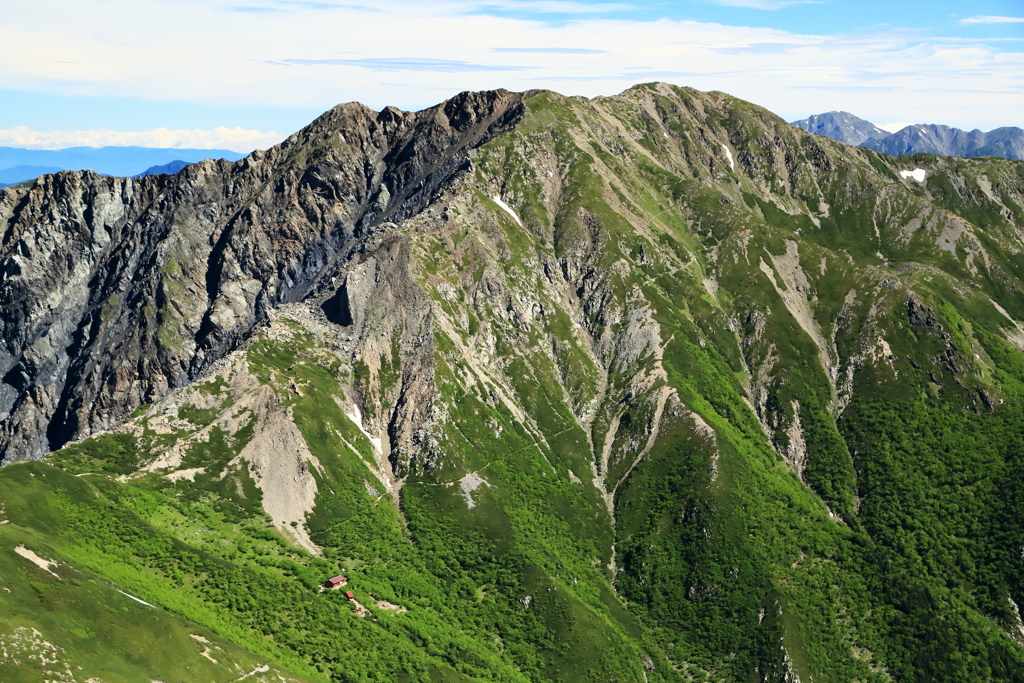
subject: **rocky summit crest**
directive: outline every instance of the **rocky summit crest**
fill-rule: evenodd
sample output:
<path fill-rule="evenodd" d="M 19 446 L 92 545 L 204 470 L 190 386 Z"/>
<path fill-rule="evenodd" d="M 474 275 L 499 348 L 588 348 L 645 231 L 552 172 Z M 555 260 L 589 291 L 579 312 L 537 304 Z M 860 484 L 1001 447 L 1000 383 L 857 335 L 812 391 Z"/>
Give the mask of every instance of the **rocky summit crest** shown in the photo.
<path fill-rule="evenodd" d="M 272 306 L 305 298 L 339 257 L 346 257 L 385 222 L 400 220 L 423 210 L 444 183 L 468 163 L 468 151 L 510 126 L 523 111 L 523 94 L 467 92 L 435 108 L 412 114 L 390 108 L 378 113 L 358 104 L 340 105 L 269 152 L 255 152 L 241 162 L 205 161 L 167 178 L 113 178 L 86 172 L 68 172 L 43 177 L 29 190 L 8 190 L 1 200 L 6 239 L 0 253 L 6 267 L 0 286 L 4 306 L 2 367 L 0 456 L 5 460 L 39 456 L 71 439 L 112 426 L 134 408 L 192 380 L 246 336 Z"/>

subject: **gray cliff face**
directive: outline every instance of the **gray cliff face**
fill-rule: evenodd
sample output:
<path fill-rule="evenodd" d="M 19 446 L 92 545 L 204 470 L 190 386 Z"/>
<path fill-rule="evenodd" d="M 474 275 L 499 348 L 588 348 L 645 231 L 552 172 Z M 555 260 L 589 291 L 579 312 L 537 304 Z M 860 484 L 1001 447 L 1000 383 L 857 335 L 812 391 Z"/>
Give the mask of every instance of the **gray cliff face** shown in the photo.
<path fill-rule="evenodd" d="M 815 134 L 823 135 L 850 145 L 860 145 L 868 140 L 885 138 L 891 134 L 870 122 L 860 118 L 848 112 L 838 111 L 833 111 L 811 116 L 806 119 L 792 122 L 794 126 Z"/>
<path fill-rule="evenodd" d="M 245 338 L 272 306 L 297 301 L 313 292 L 321 280 L 329 291 L 339 263 L 375 243 L 382 263 L 401 263 L 402 254 L 373 240 L 384 224 L 417 214 L 454 177 L 469 168 L 469 152 L 511 126 L 522 116 L 524 94 L 495 91 L 463 94 L 428 110 L 409 114 L 390 107 L 378 113 L 358 104 L 340 105 L 280 145 L 234 163 L 210 160 L 189 166 L 176 175 L 132 179 L 101 176 L 91 172 L 66 172 L 43 177 L 32 187 L 0 191 L 0 331 L 0 463 L 38 457 L 74 439 L 111 427 L 137 406 L 155 400 L 196 377 Z"/>

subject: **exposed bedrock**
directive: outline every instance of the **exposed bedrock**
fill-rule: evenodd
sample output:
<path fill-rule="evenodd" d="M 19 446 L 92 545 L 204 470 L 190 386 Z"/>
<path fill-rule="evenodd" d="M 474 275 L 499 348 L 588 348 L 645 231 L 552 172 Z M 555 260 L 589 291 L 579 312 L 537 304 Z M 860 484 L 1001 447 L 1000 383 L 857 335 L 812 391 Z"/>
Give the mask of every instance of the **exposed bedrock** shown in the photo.
<path fill-rule="evenodd" d="M 407 113 L 390 107 L 378 113 L 357 103 L 339 105 L 278 146 L 234 163 L 212 160 L 189 166 L 179 174 L 135 179 L 107 177 L 90 172 L 66 172 L 42 177 L 34 187 L 0 192 L 0 340 L 0 462 L 39 457 L 67 442 L 112 426 L 130 410 L 190 381 L 237 345 L 266 314 L 268 307 L 303 299 L 322 275 L 330 273 L 387 224 L 416 214 L 469 165 L 468 152 L 511 126 L 522 116 L 525 93 L 498 91 L 463 94 L 423 112 Z"/>

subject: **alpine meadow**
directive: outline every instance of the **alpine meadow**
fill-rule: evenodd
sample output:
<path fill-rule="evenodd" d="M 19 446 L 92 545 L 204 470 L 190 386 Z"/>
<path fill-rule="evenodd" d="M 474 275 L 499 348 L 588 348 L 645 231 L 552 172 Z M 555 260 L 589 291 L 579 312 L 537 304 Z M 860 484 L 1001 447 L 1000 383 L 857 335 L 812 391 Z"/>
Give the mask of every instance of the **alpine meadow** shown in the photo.
<path fill-rule="evenodd" d="M 1024 315 L 1024 160 L 888 155 L 805 132 L 759 106 L 722 94 L 650 82 L 610 97 L 566 97 L 550 91 L 468 92 L 416 113 L 344 103 L 266 152 L 191 164 L 176 174 L 126 178 L 68 170 L 0 191 L 0 675 L 4 683 L 385 682 L 848 682 L 1024 681 Z"/>

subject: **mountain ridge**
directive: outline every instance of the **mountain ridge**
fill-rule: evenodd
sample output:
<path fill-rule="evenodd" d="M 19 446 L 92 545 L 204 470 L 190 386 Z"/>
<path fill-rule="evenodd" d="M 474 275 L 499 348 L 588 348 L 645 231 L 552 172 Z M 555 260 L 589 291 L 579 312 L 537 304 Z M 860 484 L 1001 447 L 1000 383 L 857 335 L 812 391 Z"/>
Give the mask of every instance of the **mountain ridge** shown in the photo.
<path fill-rule="evenodd" d="M 18 563 L 9 600 L 35 605 L 61 582 L 14 551 L 19 542 L 70 570 L 105 581 L 308 680 L 509 681 L 606 680 L 920 681 L 1021 679 L 1024 515 L 1019 488 L 1024 400 L 1022 250 L 1024 163 L 919 155 L 897 159 L 802 132 L 762 108 L 722 94 L 648 83 L 612 97 L 570 98 L 547 91 L 466 93 L 420 113 L 341 104 L 275 148 L 236 163 L 205 161 L 175 174 L 133 180 L 67 172 L 0 194 L 3 408 L 1 556 Z M 344 573 L 354 600 L 318 585 Z M 59 645 L 75 652 L 74 636 L 60 631 Z"/>
<path fill-rule="evenodd" d="M 320 275 L 319 270 L 329 266 L 328 261 L 357 232 L 372 231 L 375 225 L 386 218 L 400 218 L 404 213 L 415 209 L 401 206 L 408 203 L 414 208 L 424 191 L 431 191 L 431 174 L 439 169 L 442 173 L 453 169 L 445 167 L 458 162 L 450 155 L 457 155 L 463 143 L 458 141 L 427 169 L 418 170 L 415 145 L 423 144 L 405 137 L 394 140 L 408 156 L 399 160 L 388 172 L 401 174 L 387 177 L 396 189 L 402 188 L 395 202 L 386 186 L 380 192 L 380 183 L 386 179 L 372 175 L 363 178 L 363 169 L 345 168 L 341 172 L 350 173 L 357 183 L 364 184 L 360 192 L 369 192 L 375 195 L 358 197 L 356 206 L 365 212 L 350 218 L 347 230 L 322 242 L 315 237 L 307 252 L 300 251 L 306 246 L 286 241 L 282 250 L 286 261 L 269 267 L 280 272 L 269 281 L 259 285 L 255 292 L 244 292 L 227 281 L 217 282 L 227 268 L 232 274 L 228 277 L 237 278 L 242 274 L 237 269 L 254 268 L 256 264 L 244 261 L 236 266 L 230 244 L 232 237 L 249 229 L 248 221 L 259 208 L 238 197 L 231 206 L 234 212 L 240 212 L 229 225 L 223 227 L 209 239 L 215 243 L 202 248 L 213 256 L 208 281 L 194 281 L 193 285 L 214 299 L 212 307 L 206 307 L 192 319 L 177 312 L 184 303 L 168 297 L 162 285 L 159 295 L 163 314 L 181 324 L 186 322 L 194 332 L 185 334 L 190 339 L 197 334 L 197 341 L 191 341 L 190 358 L 181 358 L 173 348 L 159 348 L 155 337 L 160 326 L 150 322 L 145 339 L 126 341 L 145 344 L 154 355 L 166 354 L 163 360 L 153 359 L 148 362 L 157 361 L 161 370 L 142 370 L 141 376 L 150 378 L 146 387 L 135 385 L 122 414 L 142 402 L 144 397 L 162 395 L 167 386 L 176 386 L 194 376 L 207 366 L 206 354 L 212 351 L 215 359 L 220 357 L 261 314 L 265 303 L 257 299 L 267 295 L 278 303 L 286 303 L 296 296 L 289 291 L 299 287 L 308 287 Z M 131 202 L 147 211 L 155 201 L 170 209 L 173 205 L 163 193 L 176 186 L 186 191 L 203 190 L 203 182 L 210 178 L 217 180 L 230 174 L 233 169 L 227 162 L 206 161 L 186 168 L 182 173 L 171 176 L 149 176 L 161 180 L 135 179 L 107 179 L 92 173 L 76 174 L 67 172 L 45 177 L 29 192 L 49 194 L 71 192 L 79 203 L 95 194 L 106 194 L 107 200 L 123 206 Z M 340 105 L 303 130 L 289 138 L 272 152 L 255 152 L 244 159 L 238 169 L 251 177 L 244 183 L 251 191 L 265 189 L 268 182 L 274 179 L 273 165 L 288 161 L 291 148 L 328 143 L 347 146 L 348 142 L 336 142 L 321 139 L 327 134 L 322 125 L 333 120 L 368 120 L 379 117 L 380 125 L 373 135 L 366 133 L 353 143 L 373 153 L 387 154 L 383 150 L 377 151 L 376 144 L 389 144 L 388 139 L 397 135 L 407 136 L 413 132 L 405 127 L 410 123 L 415 127 L 425 125 L 423 117 L 445 116 L 444 111 L 435 107 L 424 113 L 406 115 L 391 107 L 378 114 L 360 105 Z M 5 331 L 8 347 L 24 334 L 33 335 L 24 326 L 34 324 L 55 333 L 57 328 L 50 328 L 52 314 L 62 316 L 65 312 L 45 312 L 43 320 L 35 321 L 29 311 L 12 313 L 33 300 L 26 292 L 18 295 L 6 294 L 7 311 Z M 94 217 L 98 222 L 91 225 L 82 216 L 81 231 L 72 244 L 84 248 L 86 261 L 92 256 L 100 257 L 108 243 L 108 216 L 116 226 L 134 218 L 116 208 L 106 215 Z M 92 294 L 76 305 L 92 310 L 84 320 L 76 314 L 78 330 L 94 329 L 102 308 L 101 300 L 108 302 L 120 299 L 121 287 L 139 287 L 134 277 L 121 273 L 120 284 L 112 286 L 98 301 Z M 99 424 L 112 425 L 116 417 L 93 416 L 90 409 L 80 418 L 71 417 L 75 412 L 59 394 L 31 400 L 26 408 L 30 415 L 29 422 L 48 417 L 35 418 L 35 405 L 38 401 L 69 415 L 69 419 L 99 420 Z M 0 409 L 9 414 L 11 410 L 11 385 L 24 381 L 18 376 L 24 374 L 20 367 L 12 367 L 10 355 L 0 365 L 4 368 L 5 382 L 0 389 L 4 401 Z M 455 98 L 451 113 L 470 135 L 484 135 L 473 112 L 458 110 L 459 100 Z M 50 216 L 35 214 L 12 226 L 10 234 L 15 237 L 30 225 L 63 220 L 62 216 Z M 51 344 L 52 349 L 75 349 L 77 345 L 71 341 L 77 330 L 64 329 L 60 338 Z M 46 450 L 37 430 L 34 443 L 18 443 L 25 454 L 40 454 Z M 53 271 L 44 271 L 37 275 L 40 288 L 51 290 L 55 287 Z M 135 230 L 164 231 L 174 228 L 158 218 L 153 225 L 137 226 Z M 49 437 L 51 444 L 59 444 L 66 427 L 49 427 Z M 8 260 L 18 243 L 12 238 L 0 252 L 0 258 Z M 27 274 L 18 273 L 20 279 L 12 280 L 10 273 L 5 279 L 6 288 L 28 282 Z M 71 286 L 74 272 L 62 267 L 63 282 Z M 0 448 L 0 457 L 6 458 L 10 441 L 6 440 Z M 54 358 L 64 358 L 59 367 L 64 368 L 72 359 L 58 352 Z M 47 375 L 64 371 L 46 367 L 35 370 Z M 4 198 L 9 202 L 19 200 L 9 192 Z M 5 431 L 9 430 L 12 420 L 4 419 Z M 56 250 L 50 258 L 61 258 L 60 251 Z M 233 324 L 238 315 L 243 316 L 243 322 Z M 272 255 L 275 249 L 268 244 L 264 246 Z M 7 202 L 5 216 L 14 206 Z M 118 381 L 110 374 L 104 381 Z M 279 281 L 285 292 L 276 291 Z M 442 124 L 447 130 L 461 130 Z M 401 177 L 405 173 L 413 174 L 411 178 Z M 74 400 L 81 401 L 83 397 L 80 393 Z M 404 187 L 411 179 L 413 187 Z M 218 294 L 217 290 L 222 287 L 228 288 Z M 141 194 L 135 199 L 136 187 Z M 199 216 L 200 223 L 208 222 Z M 339 245 L 331 240 L 342 240 Z M 270 274 L 261 272 L 261 278 Z M 180 195 L 174 201 L 181 202 Z M 36 369 L 34 360 L 30 366 Z"/>
<path fill-rule="evenodd" d="M 795 126 L 813 133 L 823 135 L 847 144 L 864 146 L 870 149 L 894 156 L 910 155 L 921 153 L 965 157 L 994 156 L 1011 159 L 1024 159 L 1024 130 L 1016 127 L 1006 127 L 994 129 L 986 133 L 976 129 L 968 131 L 937 124 L 913 124 L 891 133 L 867 121 L 847 112 L 834 111 L 791 122 Z"/>
<path fill-rule="evenodd" d="M 863 145 L 881 152 L 895 156 L 919 153 L 925 153 L 969 157 L 994 156 L 1011 159 L 1024 159 L 1024 129 L 1013 127 L 1000 128 L 985 132 L 978 130 L 966 131 L 941 125 L 928 124 L 909 126 L 885 138 L 865 141 Z"/>

